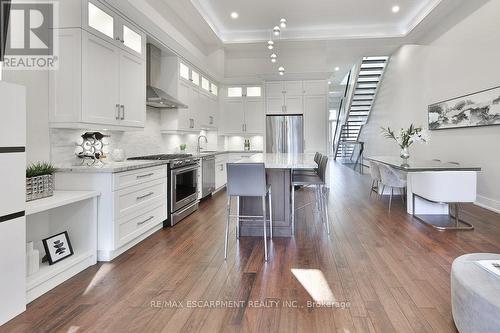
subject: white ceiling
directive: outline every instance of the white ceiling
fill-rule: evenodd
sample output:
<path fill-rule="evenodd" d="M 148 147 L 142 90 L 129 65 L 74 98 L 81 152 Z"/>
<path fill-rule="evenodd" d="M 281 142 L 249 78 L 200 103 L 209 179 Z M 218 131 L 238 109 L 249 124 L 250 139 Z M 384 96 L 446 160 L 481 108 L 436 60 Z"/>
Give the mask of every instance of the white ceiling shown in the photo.
<path fill-rule="evenodd" d="M 272 28 L 277 25 L 282 17 L 288 19 L 288 27 L 282 32 L 282 39 L 298 40 L 311 39 L 331 39 L 389 37 L 404 37 L 428 15 L 442 0 L 250 0 L 190 0 L 218 37 L 225 43 L 254 42 L 268 39 Z M 399 13 L 393 13 L 391 8 L 395 5 L 401 6 Z M 231 19 L 230 12 L 236 12 L 240 15 L 238 19 Z"/>

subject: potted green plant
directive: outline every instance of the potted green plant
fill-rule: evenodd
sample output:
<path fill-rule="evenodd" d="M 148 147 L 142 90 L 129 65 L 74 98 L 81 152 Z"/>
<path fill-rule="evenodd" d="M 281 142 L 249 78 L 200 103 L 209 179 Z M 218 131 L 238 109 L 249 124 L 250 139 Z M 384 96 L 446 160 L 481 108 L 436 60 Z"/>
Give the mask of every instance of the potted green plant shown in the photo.
<path fill-rule="evenodd" d="M 42 162 L 37 162 L 39 163 L 34 163 L 28 166 L 26 170 L 26 201 L 31 201 L 47 197 L 53 196 L 53 176 L 55 169 L 50 163 Z"/>
<path fill-rule="evenodd" d="M 180 144 L 180 150 L 183 154 L 186 150 L 187 146 L 186 144 Z"/>
<path fill-rule="evenodd" d="M 423 130 L 422 127 L 415 127 L 412 123 L 409 128 L 405 129 L 401 128 L 399 134 L 396 134 L 394 130 L 389 127 L 385 128 L 382 127 L 382 133 L 386 138 L 395 140 L 401 149 L 400 156 L 403 160 L 407 161 L 410 157 L 409 148 L 413 143 L 417 142 L 421 142 L 425 143 L 429 141 L 428 133 Z"/>

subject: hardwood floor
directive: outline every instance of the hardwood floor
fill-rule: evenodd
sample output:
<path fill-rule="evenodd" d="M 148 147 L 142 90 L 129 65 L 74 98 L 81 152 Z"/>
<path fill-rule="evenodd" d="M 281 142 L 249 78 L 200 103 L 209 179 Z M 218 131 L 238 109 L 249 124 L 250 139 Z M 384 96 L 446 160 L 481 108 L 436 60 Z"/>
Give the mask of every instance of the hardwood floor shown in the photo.
<path fill-rule="evenodd" d="M 262 238 L 242 238 L 236 243 L 233 227 L 227 262 L 223 258 L 223 239 L 226 197 L 224 191 L 202 203 L 199 211 L 173 228 L 162 230 L 110 263 L 97 264 L 31 303 L 25 313 L 0 328 L 0 332 L 391 332 L 456 332 L 451 315 L 449 274 L 453 259 L 468 252 L 500 252 L 500 216 L 476 207 L 469 207 L 463 218 L 475 224 L 476 228 L 473 232 L 438 232 L 420 223 L 407 214 L 401 201 L 395 199 L 392 212 L 387 211 L 388 201 L 369 196 L 370 179 L 336 163 L 331 163 L 330 174 L 329 214 L 332 232 L 329 238 L 312 204 L 296 214 L 297 233 L 294 239 L 276 238 L 270 242 L 270 262 L 264 263 Z M 233 305 L 247 302 L 245 307 L 230 307 L 228 303 L 205 307 L 189 307 L 189 301 L 233 301 Z M 306 306 L 314 299 L 329 297 L 331 307 L 315 308 Z M 312 200 L 312 192 L 308 190 L 297 191 L 297 203 Z"/>

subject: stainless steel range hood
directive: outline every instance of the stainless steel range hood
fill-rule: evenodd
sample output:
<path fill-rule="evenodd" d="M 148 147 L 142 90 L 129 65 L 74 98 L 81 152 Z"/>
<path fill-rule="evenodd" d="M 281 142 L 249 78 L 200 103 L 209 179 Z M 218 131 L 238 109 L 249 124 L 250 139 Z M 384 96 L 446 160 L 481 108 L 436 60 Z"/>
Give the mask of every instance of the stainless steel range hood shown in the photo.
<path fill-rule="evenodd" d="M 147 99 L 146 105 L 157 108 L 172 109 L 188 108 L 188 106 L 167 93 L 161 89 L 156 87 L 152 83 L 152 68 L 161 66 L 152 66 L 156 60 L 153 55 L 153 51 L 160 53 L 162 52 L 152 44 L 147 44 Z"/>

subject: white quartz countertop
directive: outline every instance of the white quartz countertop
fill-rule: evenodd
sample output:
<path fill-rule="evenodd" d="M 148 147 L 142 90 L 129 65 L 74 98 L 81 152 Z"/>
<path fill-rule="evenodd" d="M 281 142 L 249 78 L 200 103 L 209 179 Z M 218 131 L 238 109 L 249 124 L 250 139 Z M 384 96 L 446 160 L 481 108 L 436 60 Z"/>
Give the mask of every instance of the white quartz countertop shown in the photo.
<path fill-rule="evenodd" d="M 136 160 L 120 162 L 115 162 L 106 160 L 102 163 L 97 163 L 93 166 L 64 164 L 56 165 L 57 172 L 89 173 L 115 173 L 129 171 L 144 168 L 168 164 L 168 161 L 155 160 L 151 161 L 141 161 Z M 200 158 L 208 156 L 224 154 L 235 154 L 233 153 L 249 154 L 262 151 L 224 151 L 211 151 L 199 153 L 194 153 L 192 154 L 194 158 Z"/>
<path fill-rule="evenodd" d="M 243 158 L 235 163 L 264 163 L 267 170 L 268 169 L 307 169 L 316 168 L 317 165 L 314 161 L 314 154 L 298 154 L 276 153 L 268 154 L 258 153 L 260 154 L 255 154 L 248 158 Z"/>
<path fill-rule="evenodd" d="M 134 170 L 144 168 L 162 165 L 166 165 L 169 161 L 160 161 L 157 160 L 153 161 L 135 161 L 113 162 L 107 162 L 107 161 L 102 164 L 97 163 L 93 166 L 81 165 L 56 165 L 57 172 L 63 172 L 86 173 L 114 173 Z"/>

